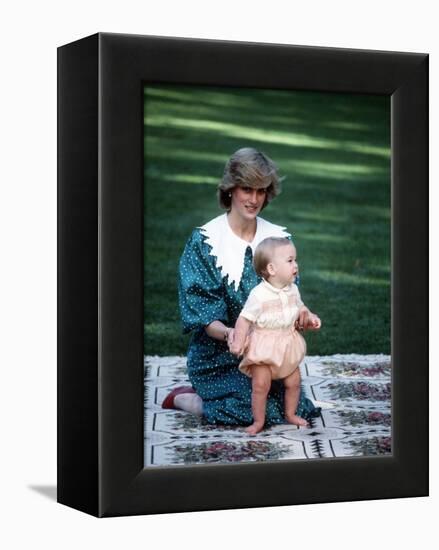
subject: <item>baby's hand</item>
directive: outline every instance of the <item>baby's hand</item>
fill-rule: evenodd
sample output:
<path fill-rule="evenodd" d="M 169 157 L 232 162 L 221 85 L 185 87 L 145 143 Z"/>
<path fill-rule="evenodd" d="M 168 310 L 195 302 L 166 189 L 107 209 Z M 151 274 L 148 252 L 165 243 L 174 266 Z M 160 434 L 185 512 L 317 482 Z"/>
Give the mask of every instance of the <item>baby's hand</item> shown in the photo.
<path fill-rule="evenodd" d="M 309 319 L 309 325 L 310 326 L 306 327 L 312 330 L 317 330 L 321 328 L 321 324 L 322 324 L 320 319 L 317 315 L 313 314 L 312 313 Z"/>
<path fill-rule="evenodd" d="M 229 346 L 229 348 L 230 351 L 233 355 L 240 356 L 242 355 L 242 351 L 240 346 L 239 346 L 234 343 L 231 344 L 233 345 Z"/>

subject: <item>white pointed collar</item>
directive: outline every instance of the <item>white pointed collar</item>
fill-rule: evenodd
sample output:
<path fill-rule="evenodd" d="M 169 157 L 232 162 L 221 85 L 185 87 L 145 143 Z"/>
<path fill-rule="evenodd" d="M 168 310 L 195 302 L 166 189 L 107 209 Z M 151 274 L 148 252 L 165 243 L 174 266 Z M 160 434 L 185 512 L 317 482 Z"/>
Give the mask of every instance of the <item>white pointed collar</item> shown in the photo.
<path fill-rule="evenodd" d="M 278 288 L 270 284 L 266 279 L 262 279 L 263 284 L 271 291 L 275 293 L 278 293 L 290 291 L 293 283 L 287 285 L 281 288 Z"/>
<path fill-rule="evenodd" d="M 199 228 L 206 238 L 205 242 L 211 247 L 210 254 L 216 257 L 216 267 L 221 270 L 222 277 L 228 276 L 228 284 L 234 284 L 236 290 L 238 289 L 241 279 L 244 267 L 245 253 L 248 247 L 252 248 L 252 254 L 260 242 L 267 237 L 290 237 L 290 233 L 286 232 L 285 228 L 271 223 L 261 218 L 257 217 L 257 228 L 253 241 L 247 242 L 236 235 L 231 228 L 228 221 L 227 214 L 222 214 Z"/>

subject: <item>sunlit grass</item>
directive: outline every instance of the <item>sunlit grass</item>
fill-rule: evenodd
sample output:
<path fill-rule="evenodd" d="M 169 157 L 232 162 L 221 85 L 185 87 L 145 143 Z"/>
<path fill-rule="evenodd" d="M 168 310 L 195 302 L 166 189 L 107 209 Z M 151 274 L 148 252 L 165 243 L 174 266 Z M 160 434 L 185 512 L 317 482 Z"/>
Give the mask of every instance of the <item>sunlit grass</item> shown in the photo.
<path fill-rule="evenodd" d="M 349 122 L 333 121 L 328 121 L 323 124 L 329 128 L 338 129 L 355 130 L 366 131 L 370 128 L 368 124 L 362 124 Z"/>
<path fill-rule="evenodd" d="M 322 211 L 303 211 L 294 212 L 296 213 L 294 215 L 297 220 L 305 220 L 309 222 L 315 222 L 319 224 L 335 224 L 346 223 L 347 219 L 346 216 L 341 215 L 339 212 L 332 214 Z"/>
<path fill-rule="evenodd" d="M 159 179 L 170 182 L 192 184 L 203 184 L 218 185 L 220 179 L 212 177 L 205 175 L 200 175 L 192 174 L 194 175 L 184 174 L 178 174 L 174 175 L 162 175 Z"/>
<path fill-rule="evenodd" d="M 181 148 L 173 151 L 163 150 L 162 145 L 162 141 L 161 139 L 148 136 L 148 139 L 145 139 L 145 156 L 150 155 L 158 159 L 163 158 L 175 160 L 180 160 L 196 162 L 204 161 L 205 162 L 216 163 L 221 167 L 223 167 L 224 161 L 224 155 L 212 153 L 212 152 L 192 150 Z"/>
<path fill-rule="evenodd" d="M 329 271 L 321 270 L 319 271 L 310 271 L 310 274 L 319 279 L 325 282 L 330 282 L 351 284 L 356 285 L 367 285 L 390 286 L 390 279 L 376 278 L 369 276 L 367 277 L 356 274 L 346 273 L 338 271 Z"/>
<path fill-rule="evenodd" d="M 351 141 L 342 141 L 320 138 L 316 138 L 306 134 L 284 132 L 282 131 L 273 131 L 225 122 L 219 122 L 212 120 L 208 120 L 160 116 L 151 115 L 146 117 L 144 122 L 148 127 L 189 129 L 192 130 L 217 133 L 230 138 L 230 137 L 260 142 L 267 144 L 275 144 L 293 147 L 302 147 L 322 149 L 343 149 L 361 154 L 374 155 L 386 158 L 389 158 L 389 148 L 364 144 Z"/>
<path fill-rule="evenodd" d="M 335 179 L 347 178 L 354 179 L 358 177 L 367 178 L 372 178 L 378 176 L 389 175 L 390 164 L 388 168 L 380 166 L 364 165 L 353 162 L 349 164 L 345 163 L 311 161 L 291 160 L 283 165 L 299 174 Z"/>
<path fill-rule="evenodd" d="M 314 233 L 309 233 L 301 235 L 301 240 L 310 241 L 314 241 L 320 243 L 334 243 L 340 245 L 347 242 L 348 238 L 340 235 L 334 235 L 318 233 L 312 234 Z"/>

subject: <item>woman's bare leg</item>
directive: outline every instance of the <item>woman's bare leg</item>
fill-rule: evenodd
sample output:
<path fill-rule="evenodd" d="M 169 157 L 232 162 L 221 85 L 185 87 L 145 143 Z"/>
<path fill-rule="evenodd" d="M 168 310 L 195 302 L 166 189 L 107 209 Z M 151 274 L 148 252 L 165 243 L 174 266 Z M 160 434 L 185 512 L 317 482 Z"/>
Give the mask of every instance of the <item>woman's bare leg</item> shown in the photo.
<path fill-rule="evenodd" d="M 267 396 L 271 386 L 271 372 L 269 366 L 254 365 L 251 367 L 252 379 L 252 402 L 253 424 L 248 427 L 246 431 L 249 435 L 254 435 L 262 430 L 265 422 L 266 404 Z"/>
<path fill-rule="evenodd" d="M 296 415 L 296 412 L 300 395 L 300 371 L 298 366 L 294 372 L 284 379 L 285 393 L 285 418 L 290 423 L 299 426 L 308 426 L 308 422 L 304 419 Z"/>

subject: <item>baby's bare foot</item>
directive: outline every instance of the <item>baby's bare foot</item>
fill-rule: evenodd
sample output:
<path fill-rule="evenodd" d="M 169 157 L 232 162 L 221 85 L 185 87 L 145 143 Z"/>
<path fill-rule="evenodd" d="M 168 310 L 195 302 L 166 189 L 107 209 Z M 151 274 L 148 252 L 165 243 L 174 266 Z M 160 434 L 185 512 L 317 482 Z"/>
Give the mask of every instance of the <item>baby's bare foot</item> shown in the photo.
<path fill-rule="evenodd" d="M 255 423 L 251 425 L 244 431 L 250 435 L 255 435 L 261 431 L 262 431 L 263 427 L 263 424 L 257 423 Z"/>
<path fill-rule="evenodd" d="M 306 427 L 308 426 L 308 422 L 306 420 L 299 416 L 295 415 L 286 415 L 286 420 L 290 423 L 300 427 L 301 426 Z"/>

